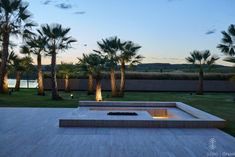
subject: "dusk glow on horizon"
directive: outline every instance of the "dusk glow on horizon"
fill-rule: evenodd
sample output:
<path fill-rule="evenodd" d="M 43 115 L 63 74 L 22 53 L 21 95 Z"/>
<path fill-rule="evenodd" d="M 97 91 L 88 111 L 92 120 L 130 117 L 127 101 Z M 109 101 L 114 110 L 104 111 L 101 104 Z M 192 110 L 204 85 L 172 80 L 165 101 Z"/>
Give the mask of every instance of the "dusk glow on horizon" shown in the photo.
<path fill-rule="evenodd" d="M 234 18 L 235 14 L 234 10 L 235 2 L 234 0 L 148 0 L 85 0 L 27 0 L 29 3 L 29 9 L 33 15 L 33 20 L 37 22 L 39 25 L 47 23 L 59 23 L 66 27 L 71 28 L 70 35 L 79 41 L 73 45 L 73 48 L 58 55 L 57 63 L 64 62 L 77 62 L 76 58 L 81 56 L 84 53 L 88 53 L 97 48 L 97 42 L 104 38 L 116 36 L 123 40 L 130 40 L 142 46 L 139 53 L 145 56 L 144 63 L 188 63 L 184 60 L 192 50 L 202 50 L 209 49 L 211 53 L 222 57 L 216 64 L 233 65 L 222 60 L 224 56 L 216 47 L 220 42 L 222 37 L 221 31 L 226 30 L 230 24 L 235 24 Z M 43 64 L 50 64 L 50 57 L 43 58 Z"/>

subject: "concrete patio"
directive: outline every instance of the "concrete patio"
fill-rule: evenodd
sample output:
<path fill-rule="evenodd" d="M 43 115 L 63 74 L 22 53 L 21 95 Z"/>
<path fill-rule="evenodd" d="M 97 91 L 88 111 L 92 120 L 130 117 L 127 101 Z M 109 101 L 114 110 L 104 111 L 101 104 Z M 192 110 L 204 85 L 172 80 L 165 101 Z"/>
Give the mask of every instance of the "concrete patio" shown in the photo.
<path fill-rule="evenodd" d="M 45 156 L 53 157 L 103 157 L 140 157 L 144 156 L 149 157 L 164 156 L 168 157 L 181 156 L 200 156 L 235 156 L 235 138 L 225 133 L 218 129 L 213 128 L 209 129 L 198 129 L 192 128 L 188 129 L 178 128 L 59 128 L 59 118 L 73 111 L 75 109 L 37 108 L 0 108 L 0 157 L 47 157 Z"/>

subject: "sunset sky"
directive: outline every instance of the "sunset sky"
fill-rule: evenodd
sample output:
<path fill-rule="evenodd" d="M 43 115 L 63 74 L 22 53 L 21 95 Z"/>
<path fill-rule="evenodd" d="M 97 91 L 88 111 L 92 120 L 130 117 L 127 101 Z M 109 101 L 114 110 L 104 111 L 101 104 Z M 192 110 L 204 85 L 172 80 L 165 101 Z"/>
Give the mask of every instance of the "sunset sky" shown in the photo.
<path fill-rule="evenodd" d="M 88 53 L 97 48 L 96 42 L 106 37 L 117 36 L 124 40 L 131 40 L 141 45 L 142 49 L 138 52 L 146 57 L 143 62 L 180 63 L 186 63 L 184 58 L 188 56 L 190 51 L 196 50 L 202 50 L 209 49 L 212 53 L 224 57 L 216 47 L 220 41 L 222 36 L 220 32 L 227 29 L 230 24 L 235 24 L 235 14 L 234 10 L 235 4 L 235 0 L 28 0 L 29 4 L 29 10 L 33 13 L 33 18 L 38 24 L 53 23 L 59 23 L 66 27 L 70 27 L 71 31 L 70 35 L 77 39 L 77 43 L 73 45 L 73 49 L 71 49 L 58 55 L 58 63 L 62 61 L 67 62 L 77 62 L 76 57 L 80 57 L 82 53 Z M 46 57 L 43 63 L 48 64 L 50 60 Z M 222 64 L 231 65 L 221 60 L 217 63 Z"/>

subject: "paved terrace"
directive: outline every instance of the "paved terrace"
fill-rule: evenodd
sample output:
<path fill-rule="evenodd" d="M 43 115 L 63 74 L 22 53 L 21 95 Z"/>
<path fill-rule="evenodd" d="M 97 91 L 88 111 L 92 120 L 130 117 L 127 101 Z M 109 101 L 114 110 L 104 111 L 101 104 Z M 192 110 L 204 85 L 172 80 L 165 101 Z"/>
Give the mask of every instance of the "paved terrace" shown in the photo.
<path fill-rule="evenodd" d="M 188 156 L 199 156 L 199 157 L 216 155 L 221 156 L 231 155 L 235 157 L 235 138 L 217 129 L 189 129 L 155 128 L 58 128 L 58 118 L 74 111 L 74 109 L 65 109 L 29 108 L 0 108 L 0 157 L 85 157 L 154 157 L 159 156 L 163 157 Z M 209 139 L 214 138 L 214 141 Z"/>

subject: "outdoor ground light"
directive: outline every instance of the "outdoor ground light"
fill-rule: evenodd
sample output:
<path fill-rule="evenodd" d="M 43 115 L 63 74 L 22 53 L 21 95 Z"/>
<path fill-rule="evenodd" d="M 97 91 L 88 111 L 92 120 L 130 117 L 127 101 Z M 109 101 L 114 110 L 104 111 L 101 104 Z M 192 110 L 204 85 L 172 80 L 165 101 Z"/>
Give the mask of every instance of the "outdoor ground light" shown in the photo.
<path fill-rule="evenodd" d="M 74 95 L 72 94 L 70 96 L 72 100 L 74 97 Z"/>

